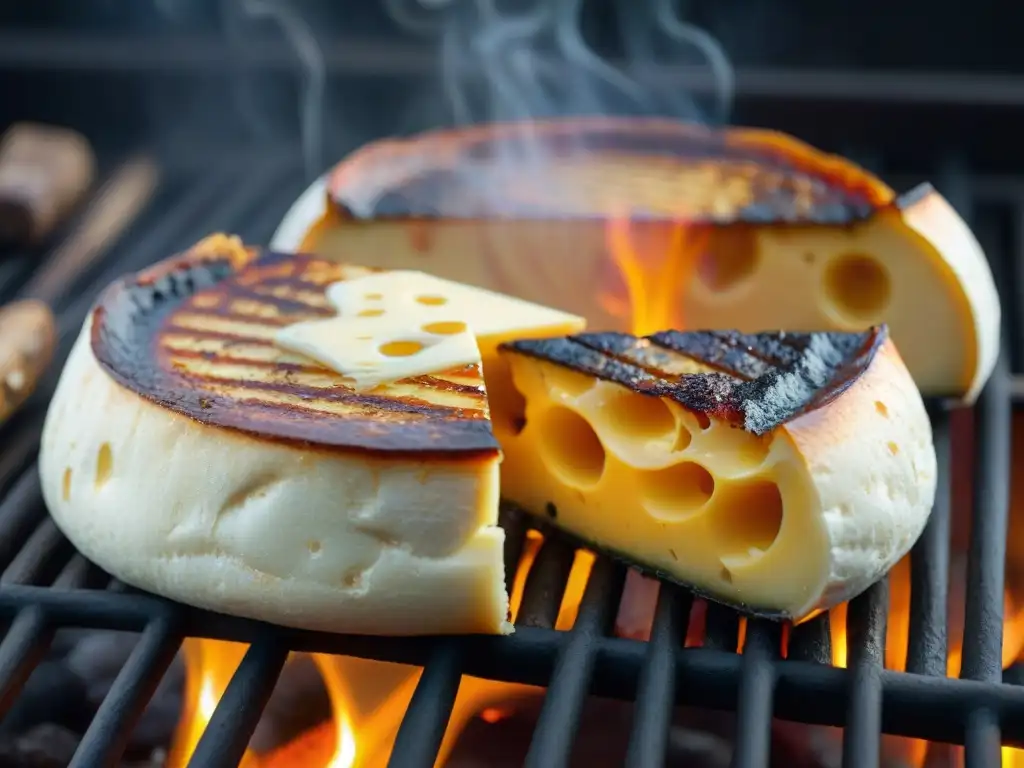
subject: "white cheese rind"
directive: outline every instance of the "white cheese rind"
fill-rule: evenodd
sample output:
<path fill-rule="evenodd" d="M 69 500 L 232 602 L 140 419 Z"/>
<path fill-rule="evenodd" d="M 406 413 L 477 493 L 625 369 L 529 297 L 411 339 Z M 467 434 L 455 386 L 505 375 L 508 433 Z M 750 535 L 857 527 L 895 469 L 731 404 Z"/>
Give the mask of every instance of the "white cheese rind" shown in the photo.
<path fill-rule="evenodd" d="M 922 193 L 917 190 L 908 194 L 914 201 L 901 207 L 903 222 L 923 240 L 923 247 L 933 249 L 955 276 L 964 293 L 976 344 L 976 363 L 971 383 L 963 397 L 964 403 L 973 404 L 993 372 L 999 353 L 1001 322 L 1001 304 L 991 269 L 979 242 L 965 222 L 943 196 L 930 187 Z"/>
<path fill-rule="evenodd" d="M 829 404 L 791 422 L 783 428 L 804 463 L 817 496 L 819 513 L 829 539 L 828 576 L 820 592 L 810 597 L 804 605 L 792 607 L 791 614 L 800 617 L 816 609 L 826 609 L 857 596 L 885 575 L 910 550 L 924 530 L 933 508 L 937 484 L 937 465 L 930 420 L 922 399 L 893 342 L 888 339 L 867 370 L 850 389 Z"/>
<path fill-rule="evenodd" d="M 272 236 L 269 247 L 272 251 L 285 252 L 298 252 L 309 230 L 327 213 L 327 185 L 330 173 L 326 173 L 319 178 L 293 203 Z"/>
<path fill-rule="evenodd" d="M 56 524 L 83 554 L 123 581 L 192 605 L 301 628 L 350 633 L 401 635 L 510 632 L 504 587 L 503 532 L 497 525 L 498 458 L 454 461 L 384 459 L 366 454 L 293 447 L 202 424 L 149 402 L 115 383 L 100 367 L 91 351 L 87 324 L 68 359 L 46 419 L 39 462 L 43 495 Z"/>

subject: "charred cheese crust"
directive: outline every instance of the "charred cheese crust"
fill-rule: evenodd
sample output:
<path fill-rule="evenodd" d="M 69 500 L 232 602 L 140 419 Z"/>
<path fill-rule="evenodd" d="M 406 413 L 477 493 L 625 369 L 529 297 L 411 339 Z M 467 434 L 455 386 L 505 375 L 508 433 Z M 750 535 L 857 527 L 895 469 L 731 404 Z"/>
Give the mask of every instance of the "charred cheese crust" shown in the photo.
<path fill-rule="evenodd" d="M 490 427 L 480 365 L 402 381 L 367 394 L 352 393 L 343 378 L 302 358 L 289 355 L 268 342 L 283 323 L 323 316 L 326 284 L 364 273 L 307 257 L 283 257 L 245 248 L 235 239 L 214 237 L 185 254 L 111 286 L 90 315 L 64 369 L 44 427 L 39 465 L 44 497 L 57 524 L 82 553 L 125 582 L 197 606 L 301 628 L 390 635 L 509 632 L 503 562 L 503 532 L 497 525 L 499 452 Z"/>
<path fill-rule="evenodd" d="M 699 592 L 754 613 L 796 619 L 852 598 L 885 574 L 918 538 L 930 513 L 936 488 L 936 460 L 924 404 L 884 327 L 862 334 L 809 334 L 663 333 L 640 339 L 622 334 L 588 334 L 562 339 L 515 342 L 502 347 L 521 396 L 517 433 L 499 433 L 505 457 L 502 467 L 502 496 L 567 532 L 648 571 L 696 588 Z M 496 413 L 496 424 L 511 420 Z"/>
<path fill-rule="evenodd" d="M 395 269 L 418 269 L 583 315 L 593 327 L 626 330 L 624 319 L 600 296 L 622 288 L 610 265 L 604 219 L 628 214 L 632 241 L 677 259 L 673 238 L 680 225 L 704 230 L 706 245 L 696 257 L 696 276 L 679 286 L 678 303 L 686 314 L 665 322 L 680 328 L 732 327 L 750 333 L 765 329 L 858 331 L 886 322 L 913 376 L 925 393 L 973 401 L 990 375 L 997 355 L 1000 308 L 992 276 L 981 248 L 961 218 L 935 190 L 925 184 L 900 197 L 867 171 L 777 132 L 742 128 L 714 130 L 665 119 L 577 118 L 559 121 L 481 126 L 374 143 L 350 156 L 307 192 L 287 215 L 274 239 L 275 248 L 309 250 L 329 258 Z"/>

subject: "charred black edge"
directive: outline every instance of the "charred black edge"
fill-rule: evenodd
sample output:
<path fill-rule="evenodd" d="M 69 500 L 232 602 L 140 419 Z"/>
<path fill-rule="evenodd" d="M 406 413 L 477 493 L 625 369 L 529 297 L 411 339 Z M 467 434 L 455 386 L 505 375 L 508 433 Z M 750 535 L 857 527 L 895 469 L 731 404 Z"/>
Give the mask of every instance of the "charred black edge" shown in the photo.
<path fill-rule="evenodd" d="M 734 157 L 750 160 L 780 172 L 810 178 L 837 192 L 841 200 L 817 207 L 809 215 L 780 215 L 779 207 L 770 202 L 758 202 L 727 215 L 701 218 L 692 223 L 722 226 L 731 224 L 849 226 L 867 220 L 886 205 L 874 199 L 864 185 L 845 185 L 843 180 L 805 163 L 794 162 L 777 148 L 730 144 L 728 130 L 702 132 L 700 136 L 684 130 L 672 135 L 661 132 L 652 133 L 623 126 L 585 127 L 574 133 L 540 133 L 538 140 L 544 142 L 545 150 L 561 157 L 574 153 L 611 151 L 701 161 Z M 336 207 L 343 217 L 365 220 L 466 219 L 492 218 L 482 211 L 457 215 L 441 210 L 437 204 L 446 185 L 464 182 L 464 172 L 457 169 L 434 167 L 411 176 L 395 188 L 381 190 L 368 210 L 356 194 L 335 191 L 332 182 L 328 184 L 327 205 Z M 460 158 L 467 162 L 483 162 L 492 159 L 500 146 L 514 140 L 504 133 L 467 144 Z M 592 217 L 565 217 L 552 212 L 549 207 L 517 205 L 514 213 L 500 218 L 550 220 Z M 638 219 L 661 219 L 638 211 L 633 214 Z"/>
<path fill-rule="evenodd" d="M 502 349 L 575 370 L 625 387 L 640 394 L 672 399 L 690 410 L 730 422 L 759 437 L 804 414 L 822 408 L 848 390 L 870 366 L 888 335 L 887 325 L 880 325 L 861 333 L 821 333 L 842 356 L 838 364 L 828 369 L 826 380 L 819 384 L 808 380 L 803 368 L 808 359 L 806 354 L 816 334 L 774 333 L 744 334 L 734 331 L 661 332 L 641 338 L 619 333 L 595 333 L 552 339 L 524 340 L 502 344 Z M 720 372 L 685 374 L 670 380 L 658 371 L 625 359 L 628 350 L 651 345 L 668 349 L 715 368 Z M 770 400 L 770 388 L 785 376 L 797 376 L 808 396 L 788 401 Z M 743 353 L 740 366 L 735 359 L 727 366 L 730 350 Z M 754 364 L 754 359 L 763 362 L 763 367 Z M 720 355 L 707 352 L 717 348 Z"/>
<path fill-rule="evenodd" d="M 730 608 L 750 618 L 764 619 L 776 622 L 799 621 L 803 616 L 795 617 L 785 612 L 760 609 L 744 603 L 727 601 L 706 590 L 683 581 L 661 570 L 644 565 L 616 550 L 584 538 L 560 528 L 557 524 L 510 501 L 501 499 L 501 508 L 520 515 L 545 537 L 557 537 L 576 547 L 585 549 L 597 554 L 605 556 L 637 571 L 642 575 L 677 586 L 691 593 L 698 598 Z"/>
<path fill-rule="evenodd" d="M 208 426 L 234 430 L 268 441 L 314 450 L 352 450 L 394 458 L 408 457 L 422 459 L 435 456 L 449 460 L 471 460 L 498 455 L 499 447 L 486 420 L 446 418 L 441 422 L 424 419 L 406 424 L 387 422 L 381 425 L 371 419 L 333 419 L 298 409 L 290 409 L 285 405 L 263 403 L 255 399 L 224 398 L 195 386 L 195 382 L 163 368 L 156 350 L 161 328 L 169 315 L 194 293 L 215 286 L 237 273 L 227 258 L 189 258 L 187 254 L 170 261 L 158 278 L 151 280 L 134 274 L 109 285 L 92 309 L 91 349 L 98 363 L 117 383 L 144 399 Z M 410 416 L 430 414 L 435 409 L 366 394 L 347 395 L 385 410 L 408 412 Z M 269 266 L 284 260 L 312 258 L 302 255 L 262 251 L 249 265 Z"/>

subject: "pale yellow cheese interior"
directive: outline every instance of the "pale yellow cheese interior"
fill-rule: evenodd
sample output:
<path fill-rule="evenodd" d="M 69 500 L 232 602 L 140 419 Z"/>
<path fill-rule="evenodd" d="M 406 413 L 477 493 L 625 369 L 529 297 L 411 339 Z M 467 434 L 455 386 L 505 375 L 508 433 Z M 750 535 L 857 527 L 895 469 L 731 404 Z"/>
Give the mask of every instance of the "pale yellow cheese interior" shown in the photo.
<path fill-rule="evenodd" d="M 504 414 L 505 404 L 491 404 L 497 425 L 519 420 L 522 430 L 497 430 L 504 454 L 501 470 L 502 496 L 596 546 L 625 556 L 630 561 L 738 603 L 748 603 L 762 609 L 788 611 L 811 602 L 828 577 L 828 540 L 807 469 L 784 431 L 760 437 L 687 410 L 666 399 L 634 393 L 621 386 L 517 354 L 509 354 L 515 389 L 522 394 L 519 414 Z"/>
<path fill-rule="evenodd" d="M 733 226 L 712 231 L 704 247 L 690 254 L 695 238 L 676 238 L 671 222 L 632 222 L 627 236 L 637 255 L 660 269 L 671 259 L 691 260 L 690 281 L 662 288 L 673 292 L 678 314 L 641 330 L 728 328 L 754 333 L 771 327 L 797 331 L 859 331 L 884 321 L 920 389 L 927 395 L 962 394 L 972 382 L 978 358 L 975 322 L 962 286 L 933 246 L 901 221 L 899 210 L 883 210 L 866 222 L 848 227 Z M 440 277 L 490 289 L 582 316 L 597 330 L 633 330 L 629 308 L 608 247 L 607 222 L 597 219 L 537 221 L 342 221 L 320 223 L 311 232 L 305 245 L 324 257 L 376 267 L 424 270 Z"/>
<path fill-rule="evenodd" d="M 514 339 L 569 335 L 582 329 L 581 318 L 414 272 L 392 272 L 334 284 L 327 292 L 339 310 L 337 318 L 291 326 L 278 334 L 278 342 L 351 376 L 344 364 L 351 324 L 379 344 L 399 344 L 406 335 L 418 333 L 427 320 L 464 323 L 478 338 L 493 431 L 502 448 L 501 495 L 536 515 L 546 516 L 590 544 L 623 555 L 632 562 L 737 603 L 756 605 L 760 609 L 793 612 L 814 603 L 828 577 L 829 540 L 807 468 L 784 429 L 763 438 L 689 411 L 666 399 L 634 393 L 626 388 L 518 354 L 497 352 L 500 344 Z M 375 378 L 390 383 L 407 376 L 440 373 L 436 359 L 426 356 L 411 370 L 408 358 L 386 359 Z M 667 374 L 705 371 L 699 363 L 681 356 Z M 448 510 L 467 519 L 480 520 L 479 510 Z M 430 299 L 427 311 L 412 306 L 425 296 Z M 387 308 L 368 318 L 365 313 L 372 307 Z"/>

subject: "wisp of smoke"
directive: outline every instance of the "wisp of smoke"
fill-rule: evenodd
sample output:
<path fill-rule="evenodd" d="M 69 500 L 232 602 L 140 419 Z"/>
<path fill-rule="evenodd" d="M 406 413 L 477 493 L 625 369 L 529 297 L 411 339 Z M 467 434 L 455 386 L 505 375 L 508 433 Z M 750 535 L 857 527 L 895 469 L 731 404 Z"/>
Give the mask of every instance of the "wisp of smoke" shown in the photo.
<path fill-rule="evenodd" d="M 731 111 L 734 87 L 734 73 L 727 57 L 715 38 L 677 15 L 675 0 L 622 0 L 622 30 L 627 57 L 616 65 L 599 54 L 584 38 L 581 21 L 584 0 L 521 0 L 500 8 L 498 0 L 385 0 L 385 7 L 398 25 L 415 34 L 439 38 L 442 87 L 456 124 L 490 121 L 517 121 L 574 114 L 605 115 L 628 114 L 659 115 L 708 122 L 727 122 Z M 696 53 L 713 81 L 712 104 L 703 110 L 679 82 L 658 77 L 659 85 L 641 81 L 632 71 L 677 68 Z M 654 52 L 668 47 L 668 61 Z"/>
<path fill-rule="evenodd" d="M 245 14 L 254 19 L 266 18 L 276 22 L 301 62 L 302 84 L 300 94 L 300 126 L 304 168 L 308 180 L 314 179 L 322 171 L 323 135 L 323 107 L 325 95 L 326 67 L 324 56 L 319 43 L 308 24 L 297 11 L 287 3 L 270 0 L 242 0 L 242 8 Z"/>

